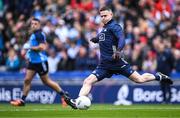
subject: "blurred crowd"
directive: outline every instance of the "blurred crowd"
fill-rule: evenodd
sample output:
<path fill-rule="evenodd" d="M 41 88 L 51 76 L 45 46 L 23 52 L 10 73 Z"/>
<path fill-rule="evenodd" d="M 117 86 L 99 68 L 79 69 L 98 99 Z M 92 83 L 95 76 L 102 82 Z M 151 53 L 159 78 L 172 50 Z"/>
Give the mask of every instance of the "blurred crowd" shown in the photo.
<path fill-rule="evenodd" d="M 51 73 L 64 70 L 68 71 L 77 70 L 91 70 L 95 68 L 99 60 L 99 49 L 98 45 L 88 41 L 97 34 L 103 27 L 98 11 L 99 8 L 105 5 L 109 5 L 112 9 L 114 14 L 114 19 L 123 27 L 125 36 L 126 44 L 124 51 L 124 56 L 128 62 L 132 65 L 133 69 L 140 71 L 153 72 L 157 71 L 159 67 L 164 70 L 175 72 L 180 72 L 180 0 L 0 0 L 0 71 L 24 71 L 26 61 L 21 57 L 20 52 L 23 45 L 28 39 L 30 34 L 28 33 L 30 21 L 32 17 L 39 18 L 42 24 L 42 29 L 46 34 L 49 48 L 47 52 L 49 64 L 49 68 Z"/>

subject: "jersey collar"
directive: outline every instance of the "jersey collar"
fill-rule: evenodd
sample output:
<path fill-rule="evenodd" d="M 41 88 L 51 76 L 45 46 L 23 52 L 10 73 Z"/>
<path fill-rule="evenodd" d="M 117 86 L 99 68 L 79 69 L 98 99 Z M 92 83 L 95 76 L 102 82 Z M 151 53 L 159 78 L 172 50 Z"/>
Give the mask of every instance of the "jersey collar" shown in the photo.
<path fill-rule="evenodd" d="M 109 24 L 111 24 L 114 20 L 112 18 L 111 20 L 107 22 L 104 26 L 105 27 Z"/>
<path fill-rule="evenodd" d="M 33 32 L 35 33 L 43 31 L 41 30 L 43 29 L 38 29 Z"/>

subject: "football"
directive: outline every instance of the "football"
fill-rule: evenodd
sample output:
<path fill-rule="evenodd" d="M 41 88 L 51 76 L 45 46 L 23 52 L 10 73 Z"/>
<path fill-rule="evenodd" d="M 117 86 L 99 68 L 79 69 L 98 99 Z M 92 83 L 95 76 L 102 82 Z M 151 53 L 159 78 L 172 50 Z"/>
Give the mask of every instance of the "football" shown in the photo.
<path fill-rule="evenodd" d="M 76 101 L 76 107 L 79 109 L 83 110 L 87 110 L 91 105 L 91 100 L 86 96 L 81 96 L 77 98 Z"/>

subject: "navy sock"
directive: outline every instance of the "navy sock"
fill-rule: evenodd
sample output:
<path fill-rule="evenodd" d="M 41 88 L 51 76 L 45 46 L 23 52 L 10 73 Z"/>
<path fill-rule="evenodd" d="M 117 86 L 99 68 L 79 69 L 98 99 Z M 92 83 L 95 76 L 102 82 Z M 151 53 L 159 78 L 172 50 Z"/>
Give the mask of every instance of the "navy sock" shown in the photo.
<path fill-rule="evenodd" d="M 65 94 L 64 91 L 59 91 L 61 92 L 57 92 L 62 96 Z"/>
<path fill-rule="evenodd" d="M 26 97 L 24 94 L 21 99 L 24 101 L 25 101 Z"/>
<path fill-rule="evenodd" d="M 155 75 L 154 75 L 157 81 L 161 81 L 162 78 L 161 75 L 160 75 L 156 73 Z"/>

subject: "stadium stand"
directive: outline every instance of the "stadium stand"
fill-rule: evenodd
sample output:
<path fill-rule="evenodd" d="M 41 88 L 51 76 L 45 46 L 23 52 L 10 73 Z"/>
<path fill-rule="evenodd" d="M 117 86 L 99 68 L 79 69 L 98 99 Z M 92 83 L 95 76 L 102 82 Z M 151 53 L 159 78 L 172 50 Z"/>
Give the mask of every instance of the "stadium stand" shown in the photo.
<path fill-rule="evenodd" d="M 150 0 L 136 0 L 138 1 L 130 0 L 58 0 L 28 0 L 30 1 L 20 0 L 13 1 L 7 0 L 0 0 L 0 71 L 15 71 L 24 72 L 25 63 L 24 59 L 19 54 L 23 44 L 28 40 L 28 27 L 30 19 L 33 17 L 40 19 L 42 23 L 42 28 L 48 37 L 49 49 L 51 49 L 47 52 L 49 56 L 49 60 L 54 66 L 50 68 L 50 72 L 53 73 L 58 71 L 85 70 L 93 70 L 98 62 L 99 57 L 98 46 L 88 41 L 101 30 L 102 26 L 100 23 L 100 17 L 98 14 L 98 9 L 104 5 L 110 5 L 113 9 L 115 19 L 123 26 L 125 32 L 126 44 L 124 51 L 126 59 L 132 64 L 134 69 L 141 71 L 155 72 L 157 66 L 156 61 L 158 53 L 157 52 L 155 46 L 158 40 L 162 40 L 166 47 L 171 50 L 175 59 L 174 67 L 172 71 L 175 72 L 179 72 L 180 62 L 180 21 L 180 2 L 177 0 L 158 0 L 154 1 Z"/>

